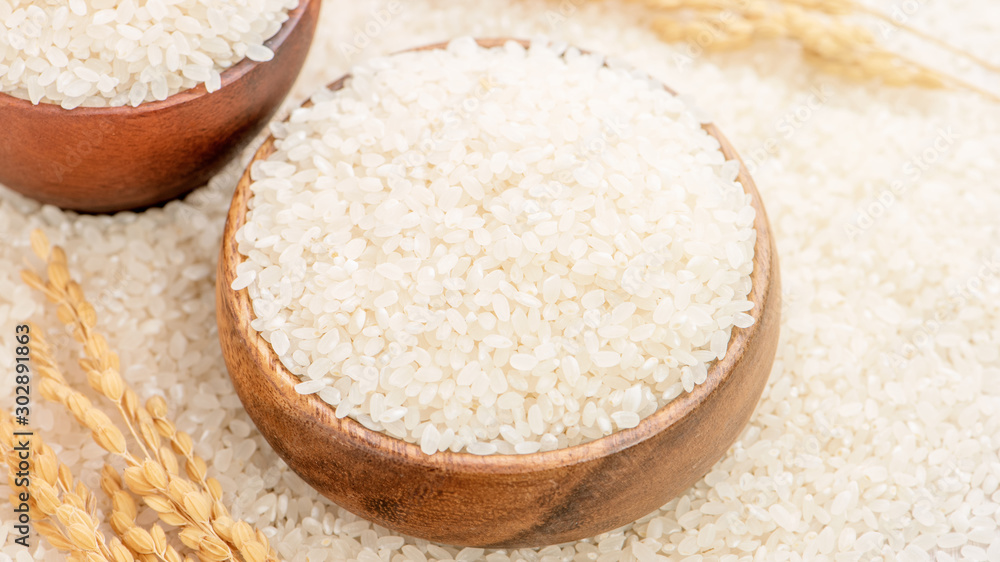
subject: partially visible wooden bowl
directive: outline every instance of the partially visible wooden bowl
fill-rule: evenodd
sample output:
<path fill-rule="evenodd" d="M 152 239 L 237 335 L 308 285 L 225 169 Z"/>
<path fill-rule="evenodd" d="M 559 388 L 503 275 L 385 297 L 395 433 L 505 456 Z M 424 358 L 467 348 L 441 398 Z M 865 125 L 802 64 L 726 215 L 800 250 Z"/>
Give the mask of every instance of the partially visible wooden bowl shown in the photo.
<path fill-rule="evenodd" d="M 168 201 L 206 183 L 253 138 L 271 118 L 291 88 L 303 64 L 314 34 L 322 0 L 301 0 L 277 34 L 265 43 L 276 53 L 270 62 L 255 62 L 247 58 L 221 73 L 222 87 L 209 95 L 204 85 L 172 95 L 163 101 L 144 103 L 136 107 L 62 109 L 59 105 L 44 103 L 37 104 L 0 93 L 0 123 L 4 124 L 0 141 L 0 184 L 45 203 L 83 212 L 109 212 L 144 207 Z"/>
<path fill-rule="evenodd" d="M 425 456 L 419 447 L 368 429 L 350 418 L 337 419 L 332 408 L 315 395 L 299 395 L 293 388 L 300 381 L 282 366 L 268 343 L 250 325 L 253 314 L 247 290 L 231 290 L 240 261 L 233 235 L 244 223 L 251 182 L 249 168 L 236 188 L 224 233 L 217 276 L 217 319 L 225 360 L 236 391 L 257 427 L 288 465 L 319 492 L 350 511 L 387 528 L 413 536 L 453 545 L 510 548 L 554 544 L 588 537 L 617 528 L 648 514 L 691 486 L 725 453 L 749 420 L 769 376 L 779 337 L 780 289 L 778 262 L 766 213 L 752 179 L 741 160 L 740 182 L 752 197 L 757 234 L 751 295 L 755 323 L 747 329 L 734 329 L 725 358 L 711 365 L 706 382 L 662 407 L 635 427 L 585 444 L 546 453 L 484 456 L 446 452 Z M 706 125 L 705 130 L 717 138 L 727 159 L 740 160 L 737 152 L 714 125 Z M 268 138 L 253 160 L 265 159 L 274 152 L 274 138 Z M 496 46 L 504 40 L 481 40 L 483 46 Z M 329 87 L 339 89 L 345 83 L 343 78 Z"/>

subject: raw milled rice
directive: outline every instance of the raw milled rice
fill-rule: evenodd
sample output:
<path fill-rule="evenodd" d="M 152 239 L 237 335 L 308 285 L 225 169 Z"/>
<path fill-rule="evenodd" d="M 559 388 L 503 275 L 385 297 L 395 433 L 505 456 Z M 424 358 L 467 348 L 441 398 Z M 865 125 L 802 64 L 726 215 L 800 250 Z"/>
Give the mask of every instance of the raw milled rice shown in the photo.
<path fill-rule="evenodd" d="M 287 12 L 298 4 L 297 0 L 78 0 L 63 1 L 0 0 L 0 92 L 39 103 L 54 103 L 64 108 L 120 106 L 165 99 L 169 96 L 204 83 L 209 93 L 221 88 L 221 72 L 245 58 L 256 61 L 269 61 L 274 53 L 263 43 L 277 32 L 287 17 Z"/>
<path fill-rule="evenodd" d="M 976 97 L 836 82 L 777 47 L 708 58 L 687 45 L 667 46 L 643 28 L 649 17 L 616 3 L 411 0 L 395 11 L 387 0 L 326 0 L 317 40 L 289 106 L 337 78 L 360 59 L 466 34 L 530 37 L 541 32 L 591 50 L 620 54 L 681 92 L 695 93 L 748 161 L 766 204 L 781 259 L 784 303 L 782 334 L 770 383 L 745 432 L 705 478 L 652 514 L 613 532 L 555 547 L 498 551 L 449 547 L 398 535 L 363 521 L 327 501 L 291 472 L 254 428 L 227 379 L 214 325 L 214 271 L 230 195 L 241 171 L 237 164 L 185 199 L 158 209 L 105 217 L 61 212 L 0 188 L 0 334 L 0 367 L 14 364 L 14 325 L 32 317 L 49 329 L 71 384 L 86 389 L 71 338 L 53 329 L 59 323 L 41 298 L 18 281 L 32 228 L 42 228 L 70 254 L 70 266 L 97 307 L 100 328 L 120 355 L 124 374 L 141 396 L 165 393 L 180 429 L 191 433 L 234 514 L 262 528 L 281 559 L 290 562 L 445 560 L 572 562 L 937 561 L 1000 559 L 1000 338 L 1000 238 L 996 218 L 1000 210 L 1000 107 Z M 1000 4 L 984 0 L 896 3 L 908 23 L 986 57 L 994 56 Z M 94 491 L 105 457 L 67 412 L 35 397 L 31 426 Z M 9 496 L 15 489 L 0 476 L 0 560 L 61 562 L 66 557 L 33 535 L 30 550 L 15 544 Z M 13 369 L 0 368 L 0 389 L 14 388 Z M 931 48 L 914 48 L 911 53 L 943 66 Z M 923 154 L 947 128 L 941 151 Z M 889 199 L 884 190 L 901 179 L 905 187 Z M 11 394 L 0 393 L 0 407 L 12 409 Z M 111 504 L 98 492 L 98 506 L 107 513 Z M 140 512 L 140 522 L 149 523 L 156 515 Z"/>
<path fill-rule="evenodd" d="M 536 43 L 529 50 L 512 41 L 501 48 L 482 48 L 469 38 L 452 41 L 446 49 L 399 54 L 357 66 L 342 91 L 323 91 L 275 128 L 277 152 L 255 167 L 246 223 L 236 236 L 244 260 L 232 288 L 249 288 L 256 317 L 252 324 L 271 345 L 283 364 L 303 381 L 295 387 L 301 394 L 317 394 L 342 416 L 351 416 L 366 426 L 419 445 L 424 452 L 529 453 L 570 446 L 633 427 L 667 401 L 705 381 L 709 363 L 725 355 L 732 328 L 751 325 L 750 279 L 755 239 L 753 206 L 736 178 L 738 163 L 728 162 L 685 104 L 658 83 L 625 68 L 606 68 L 602 57 Z"/>

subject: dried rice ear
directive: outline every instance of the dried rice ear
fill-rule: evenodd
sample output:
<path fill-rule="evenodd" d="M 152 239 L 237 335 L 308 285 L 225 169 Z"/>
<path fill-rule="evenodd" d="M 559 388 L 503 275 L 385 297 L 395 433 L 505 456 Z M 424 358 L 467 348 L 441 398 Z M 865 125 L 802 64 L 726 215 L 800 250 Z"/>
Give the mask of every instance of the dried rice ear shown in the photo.
<path fill-rule="evenodd" d="M 180 528 L 180 539 L 203 560 L 241 560 L 252 562 L 275 561 L 265 536 L 258 532 L 238 541 L 232 534 L 233 525 L 248 524 L 233 519 L 222 500 L 221 485 L 207 474 L 207 465 L 194 451 L 194 444 L 189 434 L 177 430 L 167 414 L 167 403 L 160 397 L 150 398 L 144 408 L 119 373 L 119 360 L 97 328 L 97 313 L 76 281 L 70 275 L 67 255 L 60 246 L 49 247 L 43 232 L 37 229 L 31 236 L 33 251 L 46 261 L 47 281 L 31 270 L 21 273 L 26 283 L 44 293 L 56 306 L 59 320 L 71 329 L 84 351 L 80 364 L 92 389 L 113 405 L 139 450 L 131 452 L 124 434 L 112 420 L 83 394 L 72 387 L 64 376 L 44 332 L 38 326 L 30 325 L 32 352 L 42 396 L 65 407 L 78 423 L 89 430 L 95 443 L 128 465 L 121 475 L 106 464 L 101 484 L 115 506 L 110 519 L 117 538 L 108 544 L 89 521 L 62 508 L 72 507 L 81 510 L 92 503 L 83 487 L 65 497 L 68 504 L 55 509 L 66 512 L 60 521 L 66 528 L 66 536 L 51 532 L 54 547 L 65 543 L 74 545 L 70 555 L 121 562 L 127 551 L 138 558 L 154 556 L 164 562 L 180 562 L 181 556 L 166 543 L 165 532 L 157 524 L 147 529 L 135 525 L 136 509 L 131 494 L 143 500 L 165 524 Z M 63 487 L 68 490 L 73 479 L 64 465 L 46 472 L 59 472 Z M 180 475 L 176 454 L 185 459 L 185 476 Z M 161 444 L 164 437 L 170 445 Z"/>
<path fill-rule="evenodd" d="M 1000 66 L 908 25 L 898 17 L 866 6 L 855 0 L 754 0 L 630 0 L 646 7 L 653 15 L 649 20 L 654 31 L 667 42 L 689 44 L 692 53 L 739 50 L 759 41 L 786 39 L 799 44 L 807 61 L 821 70 L 853 80 L 875 80 L 889 86 L 915 86 L 930 89 L 950 89 L 974 92 L 989 99 L 1000 101 L 999 95 L 958 77 L 930 67 L 919 60 L 894 51 L 883 45 L 876 32 L 857 21 L 874 20 L 879 28 L 895 30 L 909 34 L 993 73 L 1000 73 Z"/>

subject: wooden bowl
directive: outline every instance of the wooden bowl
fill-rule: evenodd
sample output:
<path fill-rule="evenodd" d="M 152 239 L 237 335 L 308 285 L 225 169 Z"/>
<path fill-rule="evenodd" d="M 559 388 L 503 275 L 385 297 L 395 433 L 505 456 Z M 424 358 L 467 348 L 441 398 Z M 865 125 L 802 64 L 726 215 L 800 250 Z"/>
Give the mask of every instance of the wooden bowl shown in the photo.
<path fill-rule="evenodd" d="M 163 101 L 144 103 L 136 107 L 62 109 L 59 105 L 44 103 L 37 104 L 0 93 L 0 123 L 4 123 L 0 141 L 0 183 L 44 203 L 84 212 L 109 212 L 144 207 L 168 201 L 206 183 L 215 174 L 251 140 L 270 119 L 291 88 L 303 64 L 316 27 L 321 0 L 301 0 L 276 35 L 265 43 L 276 53 L 270 62 L 255 62 L 245 58 L 221 74 L 222 87 L 209 95 L 203 84 L 171 96 Z"/>
<path fill-rule="evenodd" d="M 670 402 L 632 428 L 578 446 L 536 454 L 480 456 L 448 452 L 424 455 L 418 446 L 366 428 L 351 418 L 337 419 L 333 408 L 314 395 L 299 395 L 293 388 L 301 380 L 284 369 L 268 343 L 249 325 L 254 316 L 247 290 L 232 291 L 236 267 L 241 261 L 233 236 L 243 224 L 250 191 L 249 167 L 236 189 L 223 237 L 217 277 L 217 321 L 226 363 L 237 393 L 257 427 L 288 465 L 319 492 L 357 515 L 401 533 L 452 545 L 512 548 L 561 543 L 606 532 L 644 516 L 680 494 L 708 472 L 740 434 L 759 400 L 773 363 L 779 333 L 780 295 L 778 262 L 764 206 L 745 165 L 738 176 L 756 210 L 756 241 L 751 295 L 755 323 L 747 329 L 734 329 L 725 357 L 710 366 L 707 381 Z M 737 153 L 714 125 L 705 125 L 705 130 L 717 138 L 727 159 L 739 160 Z M 270 137 L 256 154 L 255 160 L 267 158 L 275 149 Z M 344 84 L 343 78 L 330 87 L 336 90 Z M 498 45 L 496 41 L 481 41 L 484 46 Z"/>

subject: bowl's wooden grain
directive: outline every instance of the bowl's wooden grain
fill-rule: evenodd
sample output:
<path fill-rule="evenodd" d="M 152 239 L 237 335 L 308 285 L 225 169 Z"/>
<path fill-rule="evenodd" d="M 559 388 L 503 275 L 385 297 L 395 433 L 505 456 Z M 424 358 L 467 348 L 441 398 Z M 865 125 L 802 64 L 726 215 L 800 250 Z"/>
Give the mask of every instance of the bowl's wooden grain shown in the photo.
<path fill-rule="evenodd" d="M 233 291 L 230 287 L 241 259 L 235 247 L 234 234 L 244 223 L 250 183 L 249 168 L 236 189 L 224 233 L 217 280 L 217 321 L 226 363 L 237 392 L 261 432 L 290 467 L 321 493 L 354 513 L 399 532 L 444 543 L 505 548 L 553 544 L 591 536 L 619 527 L 658 508 L 699 480 L 728 449 L 748 421 L 769 376 L 779 334 L 780 292 L 778 262 L 766 214 L 752 179 L 744 166 L 739 178 L 757 210 L 752 298 L 756 322 L 748 329 L 734 329 L 726 357 L 711 366 L 706 382 L 664 406 L 637 426 L 582 445 L 556 451 L 517 456 L 497 455 L 485 457 L 462 453 L 422 454 L 419 447 L 367 429 L 350 418 L 336 419 L 333 408 L 314 395 L 298 395 L 293 386 L 300 381 L 279 363 L 270 347 L 250 326 L 253 314 L 247 290 Z M 704 128 L 718 139 L 726 158 L 739 160 L 738 154 L 713 124 Z M 269 138 L 255 156 L 255 161 L 274 153 L 273 138 Z M 343 79 L 330 86 L 341 88 Z"/>
<path fill-rule="evenodd" d="M 4 128 L 0 140 L 0 183 L 39 201 L 83 212 L 109 212 L 151 206 L 174 198 L 204 184 L 244 147 L 270 119 L 289 91 L 304 62 L 315 31 L 321 0 L 301 0 L 277 34 L 266 43 L 276 54 L 271 61 L 260 63 L 245 59 L 222 73 L 222 87 L 209 95 L 203 85 L 171 96 L 164 101 L 114 108 L 79 108 L 67 111 L 54 104 L 33 105 L 28 101 L 0 93 L 0 121 Z"/>

